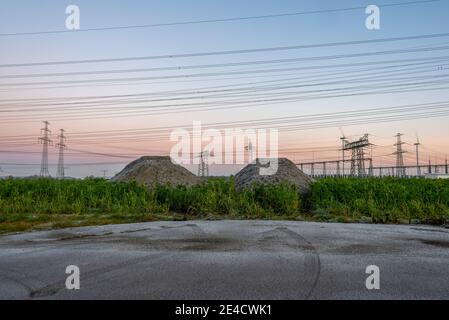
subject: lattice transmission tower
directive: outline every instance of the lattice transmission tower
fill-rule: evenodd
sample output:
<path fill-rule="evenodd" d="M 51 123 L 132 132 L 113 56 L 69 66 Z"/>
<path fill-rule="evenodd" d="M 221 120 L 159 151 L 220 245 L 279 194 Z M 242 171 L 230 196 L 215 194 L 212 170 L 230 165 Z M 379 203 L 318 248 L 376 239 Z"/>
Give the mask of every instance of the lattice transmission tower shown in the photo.
<path fill-rule="evenodd" d="M 366 176 L 365 163 L 366 160 L 370 160 L 365 158 L 365 148 L 371 145 L 370 144 L 368 138 L 368 134 L 366 134 L 359 139 L 355 141 L 350 142 L 346 140 L 342 140 L 344 145 L 343 146 L 343 151 L 351 151 L 351 160 L 350 175 L 353 176 L 363 177 Z"/>
<path fill-rule="evenodd" d="M 58 136 L 59 141 L 56 145 L 56 146 L 59 150 L 58 166 L 57 171 L 57 178 L 62 179 L 64 179 L 65 175 L 64 160 L 64 151 L 67 147 L 65 143 L 66 139 L 65 135 L 64 134 L 65 130 L 64 129 L 60 129 L 60 133 Z"/>
<path fill-rule="evenodd" d="M 208 161 L 209 151 L 205 150 L 207 151 L 202 151 L 200 154 L 200 161 L 198 169 L 198 176 L 205 177 L 209 176 L 209 168 Z"/>
<path fill-rule="evenodd" d="M 39 138 L 39 142 L 43 144 L 42 156 L 41 165 L 40 176 L 43 177 L 49 177 L 50 175 L 48 169 L 48 146 L 52 144 L 52 140 L 48 137 L 51 133 L 51 132 L 48 128 L 49 124 L 51 124 L 47 121 L 43 122 L 45 126 L 41 130 L 42 137 Z"/>
<path fill-rule="evenodd" d="M 395 137 L 397 138 L 397 142 L 395 144 L 396 148 L 396 152 L 394 153 L 396 156 L 396 176 L 399 177 L 405 177 L 406 175 L 406 171 L 404 165 L 403 154 L 407 152 L 402 149 L 402 145 L 406 143 L 401 141 L 401 137 L 404 134 L 398 133 Z"/>

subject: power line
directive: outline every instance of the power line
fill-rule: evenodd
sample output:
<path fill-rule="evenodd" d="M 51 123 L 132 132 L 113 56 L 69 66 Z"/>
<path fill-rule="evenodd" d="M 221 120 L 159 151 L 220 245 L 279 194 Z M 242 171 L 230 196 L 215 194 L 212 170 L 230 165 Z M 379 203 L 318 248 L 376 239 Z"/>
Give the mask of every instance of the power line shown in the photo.
<path fill-rule="evenodd" d="M 48 73 L 26 74 L 20 74 L 0 75 L 0 79 L 28 78 L 43 77 L 75 76 L 86 75 L 96 75 L 128 73 L 153 72 L 168 71 L 175 71 L 195 69 L 216 68 L 259 65 L 272 64 L 288 64 L 296 62 L 302 62 L 304 58 L 299 58 L 274 59 L 266 60 L 257 60 L 233 62 L 215 64 L 185 65 L 164 67 L 140 68 L 113 70 L 77 71 L 71 72 L 58 72 Z M 384 61 L 363 62 L 344 64 L 304 66 L 297 70 L 311 70 L 335 68 L 349 66 L 354 67 L 368 65 L 400 62 L 421 61 L 433 61 L 446 60 L 449 56 L 441 56 L 439 57 L 430 57 Z M 414 48 L 410 48 L 411 51 Z"/>
<path fill-rule="evenodd" d="M 332 85 L 353 82 L 351 83 L 369 81 L 369 83 L 386 81 L 392 83 L 391 81 L 400 81 L 447 77 L 447 74 L 434 75 L 409 78 L 395 78 L 389 77 L 384 80 L 381 78 L 391 73 L 398 75 L 409 75 L 423 72 L 410 72 L 414 70 L 433 68 L 432 66 L 419 67 L 405 68 L 387 72 L 376 72 L 361 76 L 356 76 L 328 77 L 328 79 L 336 79 L 333 81 L 312 83 L 305 78 L 301 78 L 308 84 L 303 84 L 295 82 L 287 83 L 283 85 L 272 86 L 246 87 L 219 90 L 201 91 L 185 93 L 186 97 L 174 97 L 151 99 L 142 99 L 148 94 L 137 94 L 136 97 L 143 97 L 139 99 L 131 99 L 103 100 L 122 96 L 111 96 L 87 97 L 69 98 L 75 101 L 63 102 L 59 99 L 54 102 L 50 102 L 51 100 L 33 103 L 27 103 L 23 106 L 58 106 L 67 105 L 67 107 L 60 107 L 54 110 L 60 110 L 66 108 L 74 112 L 73 106 L 83 104 L 88 104 L 88 106 L 81 106 L 77 109 L 94 110 L 99 106 L 104 105 L 108 106 L 122 104 L 138 104 L 148 102 L 157 102 L 192 99 L 219 98 L 230 96 L 240 97 L 245 96 L 250 97 L 252 92 L 264 91 L 257 96 L 270 95 L 268 96 L 292 94 L 293 93 L 285 92 L 274 94 L 272 93 L 268 94 L 267 91 L 314 86 Z M 17 112 L 37 110 L 42 111 L 49 111 L 53 108 L 35 109 L 37 108 L 21 108 L 23 109 L 0 110 L 0 112 Z M 154 108 L 159 106 L 151 106 L 139 107 L 126 107 L 129 109 Z M 15 106 L 11 99 L 7 105 Z M 203 95 L 203 93 L 216 93 L 218 94 Z M 431 69 L 423 71 L 428 72 L 433 72 L 434 70 Z M 417 85 L 420 83 L 409 83 L 408 85 Z M 205 103 L 194 103 L 194 105 L 202 105 Z M 338 73 L 340 74 L 350 73 L 350 71 Z M 219 103 L 228 102 L 232 101 L 220 101 Z M 405 72 L 398 72 L 403 70 L 408 70 Z M 353 87 L 351 89 L 361 88 L 359 87 Z M 108 109 L 112 111 L 116 109 L 112 108 Z M 131 97 L 134 95 L 123 95 Z M 242 91 L 242 95 L 237 93 Z M 365 72 L 371 69 L 361 71 Z M 315 77 L 309 77 L 310 80 Z M 94 99 L 89 101 L 86 99 Z M 321 79 L 326 81 L 326 78 Z M 172 108 L 175 105 L 171 104 Z M 439 81 L 438 84 L 443 83 Z M 428 82 L 431 84 L 435 82 Z"/>
<path fill-rule="evenodd" d="M 331 42 L 314 44 L 273 47 L 246 49 L 237 50 L 217 51 L 190 53 L 161 55 L 119 58 L 93 59 L 79 60 L 53 61 L 6 64 L 0 65 L 0 68 L 13 67 L 22 67 L 39 66 L 56 65 L 79 64 L 94 63 L 117 62 L 129 61 L 152 60 L 166 59 L 185 58 L 210 56 L 221 55 L 229 55 L 253 53 L 282 51 L 329 47 L 342 46 L 391 42 L 417 40 L 439 38 L 449 37 L 449 33 L 440 33 L 438 34 L 430 34 L 409 36 L 373 39 L 365 40 L 358 40 L 339 42 Z M 419 48 L 415 50 L 427 49 L 425 48 Z"/>
<path fill-rule="evenodd" d="M 108 96 L 88 97 L 81 97 L 65 98 L 66 102 L 61 98 L 55 100 L 49 99 L 38 100 L 34 102 L 23 101 L 19 98 L 16 103 L 12 99 L 7 100 L 2 104 L 0 100 L 0 106 L 4 105 L 13 106 L 23 106 L 28 108 L 0 110 L 0 112 L 17 112 L 38 110 L 39 111 L 60 110 L 66 108 L 75 112 L 82 107 L 84 110 L 103 105 L 107 106 L 125 104 L 137 104 L 151 102 L 157 102 L 213 98 L 219 98 L 233 96 L 237 97 L 246 96 L 250 96 L 252 92 L 257 92 L 261 91 L 265 95 L 267 91 L 291 89 L 310 86 L 336 85 L 337 84 L 361 82 L 366 80 L 371 83 L 375 81 L 385 81 L 381 79 L 387 75 L 410 75 L 425 72 L 434 72 L 433 68 L 437 65 L 425 65 L 431 62 L 419 63 L 371 68 L 360 70 L 353 70 L 338 72 L 333 74 L 325 73 L 326 77 L 322 77 L 321 75 L 305 77 L 301 77 L 302 83 L 296 81 L 273 86 L 269 85 L 212 90 L 186 92 L 182 95 L 175 94 L 175 96 L 167 95 L 157 95 L 157 98 L 147 99 L 147 97 L 156 93 L 142 94 L 112 95 Z M 67 104 L 67 107 L 49 108 L 31 108 L 29 107 L 54 106 L 63 106 Z M 410 79 L 408 78 L 397 78 L 387 77 L 388 81 Z M 393 69 L 397 70 L 379 72 L 380 69 Z M 314 79 L 320 80 L 320 82 L 311 83 L 309 82 Z M 72 108 L 76 105 L 80 107 L 76 111 Z M 354 76 L 355 73 L 362 73 L 362 76 Z M 398 69 L 398 68 L 406 65 L 406 68 Z M 325 80 L 331 80 L 333 81 L 323 82 Z M 369 72 L 375 70 L 378 72 Z"/>
<path fill-rule="evenodd" d="M 119 162 L 93 162 L 71 163 L 68 165 L 73 166 L 83 166 L 104 165 L 108 165 L 123 164 L 127 161 L 121 161 Z M 11 167 L 22 167 L 27 166 L 34 167 L 40 164 L 28 163 L 0 163 L 0 165 Z M 293 149 L 284 149 L 282 148 L 277 150 L 283 154 L 296 154 L 300 153 L 304 154 L 306 153 L 310 153 L 310 151 L 296 152 L 287 152 Z M 332 160 L 329 158 L 324 158 L 316 159 L 315 157 L 311 160 L 319 163 L 324 162 L 330 162 L 328 161 L 335 162 L 340 160 Z M 389 158 L 395 156 L 394 152 L 388 154 L 371 156 L 371 158 L 384 158 L 388 157 Z M 308 159 L 301 159 L 302 162 L 310 160 Z M 339 150 L 339 148 L 330 148 L 333 150 Z M 413 157 L 410 157 L 409 161 L 413 161 Z M 190 152 L 190 154 L 194 156 L 196 155 Z M 140 156 L 140 154 L 136 154 L 135 156 Z M 55 164 L 48 164 L 52 166 Z M 316 152 L 318 151 L 314 151 L 314 153 Z M 321 147 L 324 148 L 326 147 Z"/>
<path fill-rule="evenodd" d="M 133 29 L 154 28 L 193 25 L 230 22 L 254 20 L 273 18 L 290 17 L 304 15 L 330 13 L 334 13 L 359 10 L 364 10 L 367 6 L 361 6 L 357 7 L 353 7 L 330 9 L 308 11 L 273 14 L 253 16 L 236 17 L 217 19 L 198 20 L 152 24 L 133 25 L 90 28 L 85 28 L 77 30 L 58 30 L 38 31 L 26 32 L 4 33 L 0 34 L 0 37 L 25 36 L 28 35 L 39 35 L 60 34 L 73 33 L 97 31 L 122 30 Z M 378 5 L 378 7 L 392 7 L 425 4 L 439 2 L 442 0 L 423 0 L 419 1 L 412 1 Z"/>
<path fill-rule="evenodd" d="M 83 115 L 67 117 L 67 112 L 59 116 L 54 114 L 53 119 L 66 120 L 77 120 L 113 118 L 127 116 L 138 116 L 164 114 L 165 115 L 174 113 L 216 110 L 226 108 L 227 110 L 241 108 L 245 108 L 302 101 L 342 97 L 381 94 L 413 92 L 436 90 L 446 90 L 448 87 L 428 88 L 429 89 L 419 87 L 446 83 L 438 79 L 432 81 L 397 83 L 386 83 L 381 85 L 359 86 L 354 86 L 332 89 L 301 91 L 293 93 L 286 93 L 283 97 L 268 99 L 262 97 L 255 99 L 241 100 L 243 99 L 199 103 L 190 103 L 149 106 L 140 107 L 130 111 L 124 110 L 112 111 L 105 115 L 104 111 L 99 111 L 91 110 L 90 116 Z M 16 121 L 25 122 L 35 121 L 35 117 L 21 117 Z M 14 119 L 3 117 L 3 123 L 14 121 Z M 444 77 L 449 77 L 449 75 L 431 77 L 436 79 Z M 137 110 L 142 108 L 151 110 Z M 309 94 L 319 93 L 314 96 Z M 48 118 L 52 115 L 47 114 Z M 403 88 L 409 88 L 407 91 Z"/>
<path fill-rule="evenodd" d="M 261 73 L 286 72 L 294 70 L 302 70 L 304 67 L 294 68 L 288 68 L 265 69 L 261 70 L 239 71 L 230 71 L 207 73 L 199 73 L 175 75 L 166 75 L 128 78 L 110 78 L 75 80 L 30 82 L 0 83 L 0 86 L 4 87 L 19 86 L 28 86 L 60 84 L 84 84 L 117 82 L 132 81 L 164 80 L 171 79 L 193 78 L 202 77 L 214 77 L 224 75 L 256 74 Z M 387 54 L 395 54 L 423 52 L 431 51 L 448 50 L 449 46 L 443 46 L 441 47 L 433 47 L 417 49 L 403 49 L 361 53 L 326 56 L 308 57 L 302 59 L 302 61 L 311 60 L 350 58 L 364 56 L 377 56 Z"/>
<path fill-rule="evenodd" d="M 215 81 L 221 82 L 227 80 L 234 80 L 232 81 L 247 79 L 266 78 L 266 75 L 251 75 L 245 76 L 222 77 L 218 76 L 208 80 L 204 79 L 187 78 L 178 81 L 174 80 L 166 81 L 147 81 L 138 83 L 137 86 L 142 86 L 158 84 L 158 85 L 165 84 L 183 83 L 183 85 L 194 82 Z M 297 79 L 301 79 L 297 72 L 289 73 L 282 72 L 278 74 L 272 73 L 270 78 L 274 78 L 275 80 L 255 81 L 242 83 L 226 84 L 204 87 L 202 88 L 224 88 L 251 84 L 270 83 L 274 83 Z M 0 92 L 11 92 L 20 90 L 21 94 L 26 90 L 32 91 L 33 90 L 44 90 L 65 89 L 69 88 L 71 89 L 87 87 L 87 85 L 80 84 L 82 85 L 67 85 L 51 86 L 31 87 L 0 89 Z M 122 82 L 115 82 L 117 83 L 95 84 L 90 84 L 88 88 L 99 87 L 107 87 L 130 86 L 132 83 Z M 182 89 L 178 90 L 165 91 L 165 93 L 172 92 L 176 94 L 181 94 L 183 93 L 188 94 L 191 89 Z M 292 78 L 284 78 L 287 76 L 295 76 Z M 285 77 L 280 79 L 275 79 L 278 77 Z M 355 67 L 359 63 L 354 63 Z M 405 62 L 410 59 L 404 59 Z M 383 63 L 379 60 L 379 64 Z M 329 68 L 333 68 L 331 64 Z M 437 71 L 441 71 L 439 68 Z M 46 99 L 52 99 L 51 97 Z M 25 101 L 28 99 L 22 99 Z M 9 100 L 7 99 L 2 101 Z"/>
<path fill-rule="evenodd" d="M 308 129 L 319 128 L 323 126 L 336 126 L 348 123 L 352 124 L 365 123 L 373 121 L 391 121 L 400 119 L 433 117 L 447 114 L 449 107 L 449 101 L 443 101 L 424 104 L 416 104 L 388 107 L 376 108 L 329 113 L 274 118 L 247 120 L 227 122 L 220 122 L 203 125 L 203 128 L 225 128 L 229 127 L 268 128 L 274 126 L 280 129 Z M 159 139 L 158 134 L 165 133 L 165 137 L 174 127 L 159 127 L 157 128 L 125 129 L 117 130 L 77 132 L 71 133 L 74 137 L 73 141 L 89 138 L 96 139 L 102 136 L 102 144 L 109 139 L 115 139 L 112 141 L 125 141 L 126 135 L 141 137 L 141 139 L 148 139 L 147 135 Z M 4 139 L 8 141 L 17 141 L 17 138 L 24 139 L 28 136 L 7 136 L 0 139 L 0 141 Z"/>

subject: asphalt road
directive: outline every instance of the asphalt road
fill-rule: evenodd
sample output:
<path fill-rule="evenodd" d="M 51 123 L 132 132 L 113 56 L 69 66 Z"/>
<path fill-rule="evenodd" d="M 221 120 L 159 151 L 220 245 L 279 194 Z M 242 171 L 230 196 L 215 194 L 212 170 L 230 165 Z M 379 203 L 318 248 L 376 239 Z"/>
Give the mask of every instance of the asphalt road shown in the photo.
<path fill-rule="evenodd" d="M 277 221 L 189 221 L 185 222 L 160 222 L 80 228 L 17 234 L 0 237 L 0 299 L 244 299 L 449 299 L 449 230 L 441 227 L 314 223 Z M 67 265 L 77 265 L 80 270 L 80 290 L 68 290 L 65 285 Z M 368 276 L 365 272 L 368 265 L 377 265 L 380 271 L 380 289 L 368 290 L 364 283 Z"/>

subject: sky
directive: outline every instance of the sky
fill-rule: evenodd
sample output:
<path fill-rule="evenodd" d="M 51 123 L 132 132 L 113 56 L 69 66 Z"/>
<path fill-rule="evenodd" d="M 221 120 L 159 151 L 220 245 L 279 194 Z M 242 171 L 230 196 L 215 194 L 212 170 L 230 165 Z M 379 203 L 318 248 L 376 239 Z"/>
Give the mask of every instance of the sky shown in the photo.
<path fill-rule="evenodd" d="M 168 155 L 175 142 L 169 140 L 171 130 L 183 128 L 191 131 L 193 120 L 222 129 L 228 127 L 250 127 L 260 121 L 267 121 L 268 128 L 279 129 L 279 153 L 297 163 L 339 159 L 342 134 L 354 141 L 367 132 L 373 145 L 368 151 L 376 166 L 394 165 L 396 133 L 404 133 L 405 164 L 415 164 L 414 145 L 418 136 L 421 144 L 421 163 L 443 163 L 449 150 L 449 124 L 447 79 L 449 64 L 449 38 L 448 1 L 375 0 L 365 1 L 340 0 L 304 1 L 247 0 L 243 1 L 44 1 L 3 0 L 0 8 L 0 175 L 26 176 L 39 173 L 42 147 L 38 142 L 44 120 L 49 120 L 53 144 L 49 149 L 49 174 L 56 175 L 58 130 L 63 128 L 67 137 L 65 156 L 66 175 L 77 177 L 106 175 L 111 177 L 127 163 L 141 155 Z M 69 31 L 65 29 L 66 7 L 73 4 L 80 8 L 80 31 Z M 364 7 L 376 4 L 380 9 L 380 30 L 368 30 L 365 25 L 366 15 Z M 211 174 L 222 175 L 235 173 L 241 165 L 212 166 Z M 233 50 L 278 48 L 273 50 L 254 50 L 238 54 Z M 362 118 L 347 118 L 355 112 L 365 112 Z M 251 17 L 283 14 L 283 16 L 245 19 Z M 358 41 L 357 44 L 334 45 L 338 43 Z M 318 119 L 309 117 L 319 114 L 329 114 Z M 422 109 L 396 109 L 406 106 Z M 203 53 L 199 55 L 179 56 L 192 53 Z M 244 17 L 240 20 L 216 21 Z M 186 166 L 194 172 L 197 166 Z M 368 41 L 376 39 L 390 39 L 386 41 Z"/>

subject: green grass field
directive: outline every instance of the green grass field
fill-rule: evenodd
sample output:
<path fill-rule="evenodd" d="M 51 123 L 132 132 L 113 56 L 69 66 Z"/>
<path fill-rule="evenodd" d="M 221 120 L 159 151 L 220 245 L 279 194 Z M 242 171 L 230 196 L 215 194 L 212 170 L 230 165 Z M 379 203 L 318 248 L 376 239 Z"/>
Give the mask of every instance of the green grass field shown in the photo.
<path fill-rule="evenodd" d="M 222 218 L 243 219 L 288 219 L 347 222 L 398 223 L 417 223 L 444 224 L 449 218 L 449 181 L 441 180 L 379 178 L 365 179 L 324 179 L 314 182 L 307 197 L 301 199 L 295 187 L 287 184 L 275 185 L 256 185 L 241 192 L 235 192 L 233 176 L 229 179 L 212 178 L 200 185 L 189 187 L 156 186 L 150 190 L 134 182 L 111 182 L 101 179 L 67 180 L 43 179 L 12 179 L 0 180 L 0 232 L 22 231 L 27 230 L 116 223 L 126 223 L 161 220 L 212 219 Z"/>
<path fill-rule="evenodd" d="M 449 218 L 449 180 L 411 179 L 402 179 L 396 178 L 342 179 L 331 178 L 320 180 L 312 185 L 311 191 L 307 200 L 309 207 L 313 212 L 316 219 L 335 219 L 339 221 L 352 220 L 363 220 L 378 223 L 411 223 L 444 224 Z"/>

